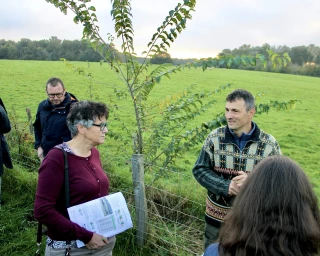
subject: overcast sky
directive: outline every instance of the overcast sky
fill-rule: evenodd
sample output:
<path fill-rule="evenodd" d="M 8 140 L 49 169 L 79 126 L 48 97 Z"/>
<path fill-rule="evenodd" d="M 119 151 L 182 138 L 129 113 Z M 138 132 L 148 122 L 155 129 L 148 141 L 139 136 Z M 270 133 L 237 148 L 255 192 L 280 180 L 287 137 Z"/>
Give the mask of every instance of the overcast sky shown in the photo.
<path fill-rule="evenodd" d="M 277 46 L 281 45 L 294 46 L 314 44 L 320 47 L 320 0 L 198 0 L 192 20 L 188 20 L 187 27 L 173 44 L 169 51 L 173 58 L 192 58 L 213 57 L 224 49 L 232 49 L 237 48 L 244 44 L 248 44 L 252 46 L 261 46 L 265 43 Z M 60 39 L 80 40 L 82 36 L 82 25 L 73 23 L 73 13 L 64 16 L 59 10 L 44 0 L 1 0 L 0 15 L 0 39 L 19 41 L 22 37 L 34 40 L 48 39 L 52 36 L 56 36 Z M 184 0 L 132 0 L 133 27 L 135 32 L 134 43 L 135 51 L 139 56 L 143 50 L 147 50 L 147 44 L 170 10 Z M 110 14 L 111 5 L 110 0 L 92 0 L 91 4 L 96 6 L 100 29 L 102 36 L 106 39 L 107 32 L 114 35 L 113 23 Z"/>

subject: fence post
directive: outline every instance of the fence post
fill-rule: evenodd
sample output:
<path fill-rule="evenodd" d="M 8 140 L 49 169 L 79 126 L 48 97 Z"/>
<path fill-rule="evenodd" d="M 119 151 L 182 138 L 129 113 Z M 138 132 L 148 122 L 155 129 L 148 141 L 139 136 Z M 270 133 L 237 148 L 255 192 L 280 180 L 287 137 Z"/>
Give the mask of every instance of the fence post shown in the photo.
<path fill-rule="evenodd" d="M 28 117 L 29 130 L 30 134 L 33 134 L 33 130 L 32 119 L 31 112 L 30 108 L 26 108 L 26 112 Z"/>
<path fill-rule="evenodd" d="M 143 154 L 133 154 L 132 157 L 132 168 L 133 182 L 135 202 L 136 214 L 137 228 L 136 241 L 138 245 L 143 246 L 146 237 L 147 231 L 147 208 L 145 192 L 144 179 L 144 159 Z"/>

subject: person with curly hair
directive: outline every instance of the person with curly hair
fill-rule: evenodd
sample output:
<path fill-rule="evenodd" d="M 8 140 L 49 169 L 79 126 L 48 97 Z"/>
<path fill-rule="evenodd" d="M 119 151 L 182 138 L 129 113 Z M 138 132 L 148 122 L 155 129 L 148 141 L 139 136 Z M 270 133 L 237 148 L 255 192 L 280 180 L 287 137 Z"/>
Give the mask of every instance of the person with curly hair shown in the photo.
<path fill-rule="evenodd" d="M 41 223 L 47 226 L 46 256 L 61 256 L 65 255 L 65 251 L 71 249 L 71 255 L 80 255 L 111 256 L 116 240 L 115 236 L 108 238 L 94 232 L 88 230 L 71 221 L 70 221 L 65 204 L 64 175 L 64 155 L 62 150 L 66 152 L 69 169 L 69 187 L 70 207 L 76 205 L 80 204 L 108 195 L 109 191 L 109 179 L 102 167 L 100 156 L 96 146 L 104 143 L 108 132 L 107 121 L 110 112 L 104 103 L 100 103 L 88 101 L 83 101 L 73 104 L 67 117 L 67 124 L 73 139 L 58 145 L 51 149 L 48 154 L 44 159 L 39 170 L 39 174 L 38 185 L 35 198 L 34 211 L 35 218 Z M 86 246 L 78 248 L 76 240 L 82 241 Z"/>

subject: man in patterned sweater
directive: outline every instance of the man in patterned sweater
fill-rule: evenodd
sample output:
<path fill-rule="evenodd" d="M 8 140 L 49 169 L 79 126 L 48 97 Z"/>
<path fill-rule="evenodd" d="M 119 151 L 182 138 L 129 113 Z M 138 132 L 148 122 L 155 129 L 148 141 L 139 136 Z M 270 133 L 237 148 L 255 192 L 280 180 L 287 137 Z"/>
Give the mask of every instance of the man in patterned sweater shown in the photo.
<path fill-rule="evenodd" d="M 227 120 L 227 126 L 221 127 L 214 130 L 209 134 L 204 143 L 197 160 L 193 169 L 193 175 L 200 184 L 208 190 L 208 193 L 206 201 L 204 247 L 205 248 L 217 239 L 219 235 L 220 226 L 232 204 L 234 198 L 238 193 L 247 176 L 252 170 L 257 163 L 268 156 L 282 154 L 279 145 L 273 136 L 262 131 L 252 120 L 255 113 L 255 102 L 251 93 L 245 90 L 239 89 L 229 94 L 226 99 L 225 116 Z"/>

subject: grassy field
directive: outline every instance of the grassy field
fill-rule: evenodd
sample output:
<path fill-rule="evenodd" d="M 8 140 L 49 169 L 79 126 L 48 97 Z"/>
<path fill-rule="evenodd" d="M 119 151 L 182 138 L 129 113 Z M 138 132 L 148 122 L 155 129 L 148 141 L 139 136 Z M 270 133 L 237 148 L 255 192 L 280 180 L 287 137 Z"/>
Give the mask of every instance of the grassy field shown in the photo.
<path fill-rule="evenodd" d="M 320 79 L 318 78 L 261 72 L 219 69 L 212 69 L 204 72 L 200 69 L 189 69 L 173 75 L 171 79 L 163 78 L 161 83 L 156 86 L 150 97 L 151 104 L 195 84 L 198 91 L 211 91 L 230 82 L 231 88 L 219 95 L 212 95 L 217 101 L 217 105 L 189 124 L 191 128 L 205 121 L 209 121 L 211 116 L 224 111 L 226 93 L 234 89 L 239 88 L 247 89 L 255 95 L 263 91 L 268 94 L 261 98 L 262 102 L 273 100 L 286 101 L 292 99 L 302 100 L 297 105 L 296 109 L 288 111 L 272 111 L 268 114 L 258 115 L 254 119 L 262 129 L 275 136 L 281 146 L 283 153 L 300 163 L 313 181 L 318 194 L 320 196 L 320 189 L 317 185 L 317 174 L 319 170 L 317 156 L 320 148 L 318 111 L 318 101 L 320 94 Z M 60 62 L 18 61 L 0 60 L 0 71 L 1 79 L 0 84 L 1 96 L 10 113 L 14 110 L 19 121 L 27 121 L 25 109 L 29 107 L 34 118 L 38 103 L 46 98 L 45 83 L 49 77 L 58 76 L 64 81 L 66 89 L 77 96 L 79 100 L 90 99 L 90 93 L 93 100 L 107 102 L 111 100 L 116 101 L 120 110 L 118 114 L 130 126 L 133 121 L 133 109 L 129 100 L 117 100 L 112 90 L 116 89 L 125 91 L 120 79 L 110 69 L 107 64 L 101 65 L 97 63 L 71 63 L 76 67 L 83 67 L 86 72 L 92 73 L 94 79 L 91 84 L 86 76 L 80 75 Z M 199 150 L 197 147 L 185 157 L 190 160 L 190 170 Z M 112 112 L 109 120 L 110 130 L 117 130 L 117 124 L 112 119 Z"/>
<path fill-rule="evenodd" d="M 231 91 L 238 88 L 242 88 L 250 91 L 255 95 L 261 92 L 266 92 L 266 96 L 260 98 L 259 102 L 265 103 L 271 100 L 286 101 L 297 98 L 301 101 L 294 110 L 286 111 L 270 111 L 269 114 L 257 115 L 254 119 L 260 128 L 273 135 L 278 141 L 282 149 L 283 154 L 288 156 L 297 161 L 306 172 L 313 184 L 318 197 L 320 199 L 319 162 L 320 140 L 319 135 L 319 119 L 316 115 L 319 111 L 320 79 L 316 78 L 273 73 L 220 69 L 211 69 L 204 72 L 200 69 L 189 69 L 173 75 L 171 79 L 163 78 L 160 84 L 156 85 L 150 96 L 150 106 L 162 100 L 171 95 L 184 90 L 192 85 L 196 85 L 195 91 L 212 91 L 225 84 L 230 83 L 231 87 L 220 94 L 216 94 L 212 96 L 217 102 L 214 106 L 201 116 L 189 123 L 189 128 L 194 127 L 205 121 L 209 121 L 219 113 L 224 111 L 226 95 Z M 117 114 L 129 128 L 134 128 L 133 109 L 130 99 L 117 100 L 113 90 L 125 90 L 120 78 L 105 64 L 101 66 L 99 63 L 71 63 L 76 67 L 82 67 L 86 73 L 90 72 L 94 78 L 90 81 L 85 75 L 80 75 L 69 68 L 61 62 L 21 61 L 0 60 L 0 96 L 3 100 L 10 115 L 14 115 L 19 122 L 27 122 L 26 108 L 30 108 L 34 120 L 37 107 L 40 101 L 46 98 L 45 83 L 50 77 L 57 76 L 63 80 L 68 91 L 76 95 L 79 100 L 91 99 L 108 103 L 116 101 L 118 108 Z M 193 180 L 191 170 L 200 150 L 201 145 L 197 145 L 185 154 L 179 161 L 185 172 L 186 176 L 176 181 L 174 177 L 160 181 L 162 189 L 173 191 L 177 189 L 189 197 L 190 188 L 197 193 L 190 194 L 193 200 L 204 203 L 205 197 L 205 190 Z M 130 160 L 131 145 L 119 152 L 116 141 L 109 139 L 99 150 L 107 153 L 104 157 L 104 161 L 108 162 L 108 156 L 123 154 Z M 119 177 L 123 177 L 129 184 L 131 174 L 125 160 L 119 161 L 110 161 L 110 166 Z M 114 113 L 110 113 L 109 130 L 121 132 L 118 123 L 114 120 Z M 25 174 L 29 176 L 25 180 L 29 179 L 34 180 L 37 174 Z M 9 205 L 13 208 L 19 207 L 20 202 Z M 21 183 L 6 185 L 6 188 L 19 185 Z M 0 230 L 11 230 L 0 225 Z M 8 192 L 4 191 L 4 197 L 9 198 Z M 15 176 L 20 172 L 14 172 Z"/>

